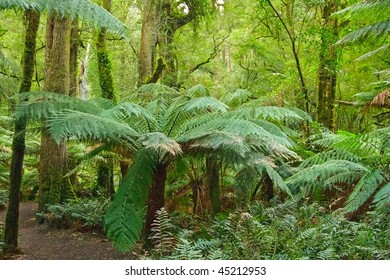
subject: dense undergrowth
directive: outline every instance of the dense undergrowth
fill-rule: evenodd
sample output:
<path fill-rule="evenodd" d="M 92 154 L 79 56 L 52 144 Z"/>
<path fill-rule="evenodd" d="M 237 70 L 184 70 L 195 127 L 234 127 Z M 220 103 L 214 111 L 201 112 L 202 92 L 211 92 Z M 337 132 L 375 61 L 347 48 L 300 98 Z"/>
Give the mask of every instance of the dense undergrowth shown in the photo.
<path fill-rule="evenodd" d="M 209 222 L 189 222 L 184 229 L 179 221 L 184 217 L 174 215 L 170 216 L 165 210 L 160 211 L 156 223 L 156 228 L 151 238 L 155 246 L 145 258 L 182 259 L 265 259 L 278 260 L 301 259 L 386 259 L 390 258 L 390 218 L 388 213 L 369 212 L 363 220 L 359 222 L 348 221 L 340 212 L 326 213 L 325 209 L 316 203 L 310 204 L 285 203 L 266 208 L 260 204 L 253 204 L 245 211 L 235 211 L 229 214 L 219 216 Z M 188 216 L 188 221 L 192 220 Z"/>

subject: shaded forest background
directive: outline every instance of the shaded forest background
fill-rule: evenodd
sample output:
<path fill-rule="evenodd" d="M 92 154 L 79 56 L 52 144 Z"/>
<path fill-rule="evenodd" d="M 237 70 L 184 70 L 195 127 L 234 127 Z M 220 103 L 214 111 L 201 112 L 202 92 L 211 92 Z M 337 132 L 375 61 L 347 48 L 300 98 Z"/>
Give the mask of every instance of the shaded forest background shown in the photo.
<path fill-rule="evenodd" d="M 0 0 L 0 207 L 7 207 L 6 223 L 0 228 L 0 250 L 11 251 L 18 249 L 18 209 L 20 201 L 38 201 L 37 222 L 53 227 L 68 228 L 82 223 L 83 227 L 99 231 L 111 240 L 119 251 L 140 250 L 142 246 L 148 253 L 140 258 L 209 259 L 388 259 L 390 252 L 389 206 L 390 202 L 389 143 L 389 29 L 390 1 L 292 0 L 283 1 L 249 0 L 231 1 L 208 0 L 82 1 Z"/>

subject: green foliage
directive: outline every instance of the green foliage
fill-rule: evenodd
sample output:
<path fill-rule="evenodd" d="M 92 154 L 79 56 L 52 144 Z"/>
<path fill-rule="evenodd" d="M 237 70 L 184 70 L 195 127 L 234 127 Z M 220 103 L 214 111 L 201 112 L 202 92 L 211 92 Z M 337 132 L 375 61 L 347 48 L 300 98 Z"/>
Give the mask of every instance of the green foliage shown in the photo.
<path fill-rule="evenodd" d="M 48 226 L 58 228 L 68 228 L 75 227 L 81 230 L 93 229 L 103 231 L 103 218 L 107 210 L 108 200 L 104 198 L 98 199 L 84 198 L 86 199 L 75 200 L 71 200 L 63 204 L 54 204 L 48 205 L 46 213 L 37 213 L 38 217 L 42 217 Z"/>
<path fill-rule="evenodd" d="M 41 12 L 46 11 L 50 13 L 55 13 L 63 17 L 68 16 L 72 19 L 79 18 L 89 26 L 99 28 L 106 28 L 107 30 L 119 35 L 119 36 L 126 37 L 126 30 L 124 26 L 121 22 L 100 6 L 88 0 L 65 0 L 61 1 L 51 0 L 0 0 L 0 10 L 5 9 L 17 8 L 22 9 L 35 9 Z"/>
<path fill-rule="evenodd" d="M 152 232 L 149 238 L 152 242 L 153 246 L 152 254 L 159 258 L 165 256 L 171 252 L 175 245 L 176 241 L 172 233 L 173 229 L 173 225 L 168 213 L 165 209 L 166 208 L 162 208 L 156 212 L 156 218 L 152 225 Z"/>
<path fill-rule="evenodd" d="M 129 251 L 138 240 L 140 236 L 144 223 L 143 221 L 145 205 L 149 188 L 151 184 L 154 170 L 156 163 L 156 152 L 144 149 L 139 151 L 135 156 L 133 165 L 131 166 L 126 175 L 122 180 L 113 201 L 109 207 L 105 219 L 105 225 L 108 237 L 112 239 L 114 244 L 119 251 L 124 252 Z"/>
<path fill-rule="evenodd" d="M 0 210 L 5 208 L 6 204 L 8 200 L 8 191 L 6 190 L 0 189 Z"/>

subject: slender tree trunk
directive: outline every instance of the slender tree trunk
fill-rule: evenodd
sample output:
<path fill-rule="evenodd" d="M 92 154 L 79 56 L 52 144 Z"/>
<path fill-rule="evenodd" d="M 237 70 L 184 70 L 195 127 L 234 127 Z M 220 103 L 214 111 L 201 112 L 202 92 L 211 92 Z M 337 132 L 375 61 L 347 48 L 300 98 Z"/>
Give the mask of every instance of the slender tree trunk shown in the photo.
<path fill-rule="evenodd" d="M 272 199 L 274 198 L 274 192 L 273 183 L 271 179 L 267 173 L 264 175 L 264 179 L 262 183 L 261 196 L 264 200 L 268 202 Z"/>
<path fill-rule="evenodd" d="M 5 225 L 5 246 L 7 251 L 13 251 L 18 248 L 19 210 L 20 196 L 23 173 L 23 165 L 25 150 L 25 138 L 26 120 L 15 121 L 15 130 L 12 143 L 11 170 L 10 171 L 10 193 Z M 40 16 L 38 12 L 30 10 L 26 10 L 24 15 L 25 17 L 26 30 L 23 56 L 22 63 L 23 74 L 22 81 L 19 92 L 21 93 L 31 91 L 32 79 L 34 73 L 35 60 L 36 40 L 39 24 Z"/>
<path fill-rule="evenodd" d="M 152 224 L 155 218 L 156 211 L 161 209 L 165 204 L 165 186 L 167 173 L 167 169 L 165 165 L 160 163 L 156 168 L 153 178 L 151 187 L 149 191 L 148 198 L 147 212 L 145 222 L 144 231 L 145 245 L 148 246 L 150 245 L 148 238 L 150 236 L 152 228 Z"/>
<path fill-rule="evenodd" d="M 62 18 L 55 14 L 49 16 L 47 20 L 46 33 L 45 75 L 45 84 L 44 89 L 45 91 L 61 93 L 67 95 L 69 94 L 70 82 L 69 72 L 70 58 L 70 20 L 67 18 Z M 39 202 L 38 211 L 42 212 L 46 211 L 47 204 L 57 203 L 61 202 L 61 194 L 65 193 L 64 188 L 65 186 L 63 177 L 66 169 L 66 146 L 63 142 L 58 145 L 43 126 L 42 132 L 39 171 Z"/>
<path fill-rule="evenodd" d="M 322 19 L 321 45 L 320 50 L 320 62 L 318 74 L 318 95 L 317 118 L 319 122 L 323 124 L 328 128 L 333 131 L 335 130 L 335 110 L 336 88 L 337 72 L 338 54 L 334 44 L 337 40 L 338 34 L 338 25 L 336 17 L 329 18 L 335 11 L 336 13 L 338 7 L 336 1 L 327 1 L 323 8 Z"/>
<path fill-rule="evenodd" d="M 111 67 L 111 63 L 107 49 L 106 42 L 106 28 L 102 28 L 99 32 L 96 45 L 97 51 L 98 62 L 99 76 L 100 85 L 102 93 L 102 97 L 108 99 L 115 101 L 115 97 Z M 113 158 L 107 158 L 99 163 L 97 179 L 97 188 L 101 190 L 105 194 L 111 197 L 115 194 L 114 185 Z M 111 9 L 111 0 L 103 0 L 103 6 L 109 13 Z"/>

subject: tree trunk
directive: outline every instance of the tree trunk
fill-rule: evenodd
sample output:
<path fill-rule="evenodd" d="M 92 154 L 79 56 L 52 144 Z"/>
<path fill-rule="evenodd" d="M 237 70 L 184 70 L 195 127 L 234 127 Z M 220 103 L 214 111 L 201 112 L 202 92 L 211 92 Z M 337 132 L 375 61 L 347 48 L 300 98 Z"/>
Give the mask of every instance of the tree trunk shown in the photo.
<path fill-rule="evenodd" d="M 155 218 L 156 211 L 161 209 L 165 204 L 165 185 L 167 173 L 167 169 L 165 165 L 160 163 L 156 168 L 153 176 L 152 185 L 149 191 L 148 199 L 147 212 L 145 221 L 144 232 L 144 237 L 145 245 L 148 246 L 150 245 L 148 238 L 150 236 L 152 228 L 152 223 L 154 222 Z"/>
<path fill-rule="evenodd" d="M 155 60 L 156 47 L 157 41 L 158 15 L 157 2 L 159 1 L 153 0 L 146 0 L 143 8 L 142 15 L 142 20 L 141 39 L 140 43 L 139 66 L 139 75 L 138 84 L 141 85 L 147 82 L 148 79 L 153 75 Z"/>
<path fill-rule="evenodd" d="M 99 77 L 100 85 L 102 93 L 102 97 L 108 99 L 115 101 L 115 97 L 111 67 L 111 63 L 107 49 L 106 42 L 106 28 L 102 28 L 99 32 L 96 45 L 97 51 L 98 63 Z M 98 163 L 97 186 L 98 190 L 107 195 L 111 198 L 115 193 L 114 186 L 114 182 L 113 161 L 110 157 Z M 103 0 L 103 9 L 104 7 L 109 13 L 111 9 L 111 0 Z"/>
<path fill-rule="evenodd" d="M 67 18 L 62 18 L 55 14 L 48 16 L 46 30 L 45 76 L 45 84 L 44 91 L 55 92 L 65 94 L 69 94 L 70 82 L 69 72 L 70 58 L 70 20 Z M 42 212 L 46 211 L 47 204 L 57 203 L 61 203 L 61 194 L 66 193 L 64 190 L 65 185 L 63 176 L 64 176 L 66 165 L 66 145 L 63 143 L 57 144 L 49 134 L 43 126 L 42 132 L 39 171 L 39 202 L 38 211 Z"/>
<path fill-rule="evenodd" d="M 270 200 L 274 198 L 274 192 L 273 183 L 269 175 L 267 173 L 264 175 L 264 179 L 262 183 L 261 196 L 266 202 L 270 202 Z"/>
<path fill-rule="evenodd" d="M 21 188 L 23 173 L 23 165 L 25 150 L 25 138 L 26 120 L 21 120 L 15 123 L 15 131 L 13 136 L 10 177 L 10 190 L 8 207 L 5 224 L 5 246 L 7 251 L 14 251 L 18 248 L 19 208 Z M 25 17 L 26 31 L 25 38 L 24 51 L 22 63 L 23 76 L 19 92 L 22 93 L 31 91 L 32 79 L 34 73 L 36 41 L 40 18 L 40 14 L 38 12 L 31 10 L 26 10 L 24 15 Z"/>
<path fill-rule="evenodd" d="M 318 74 L 318 94 L 317 117 L 318 121 L 323 124 L 333 132 L 335 129 L 335 106 L 336 90 L 337 68 L 338 54 L 334 45 L 337 40 L 338 34 L 338 25 L 336 17 L 329 18 L 332 14 L 337 11 L 337 5 L 336 1 L 328 1 L 323 9 L 322 18 L 321 46 L 320 49 L 320 62 Z"/>
<path fill-rule="evenodd" d="M 69 66 L 70 71 L 69 75 L 70 77 L 70 84 L 69 95 L 73 97 L 77 97 L 78 95 L 78 72 L 77 74 L 78 66 L 78 56 L 79 44 L 80 40 L 78 32 L 79 32 L 78 24 L 79 24 L 78 18 L 75 18 L 72 22 L 71 26 L 70 45 L 70 68 Z"/>
<path fill-rule="evenodd" d="M 206 161 L 206 190 L 209 191 L 210 195 L 210 199 L 211 211 L 213 216 L 219 213 L 220 211 L 220 200 L 219 179 L 219 168 L 218 163 L 215 159 L 210 157 Z"/>

